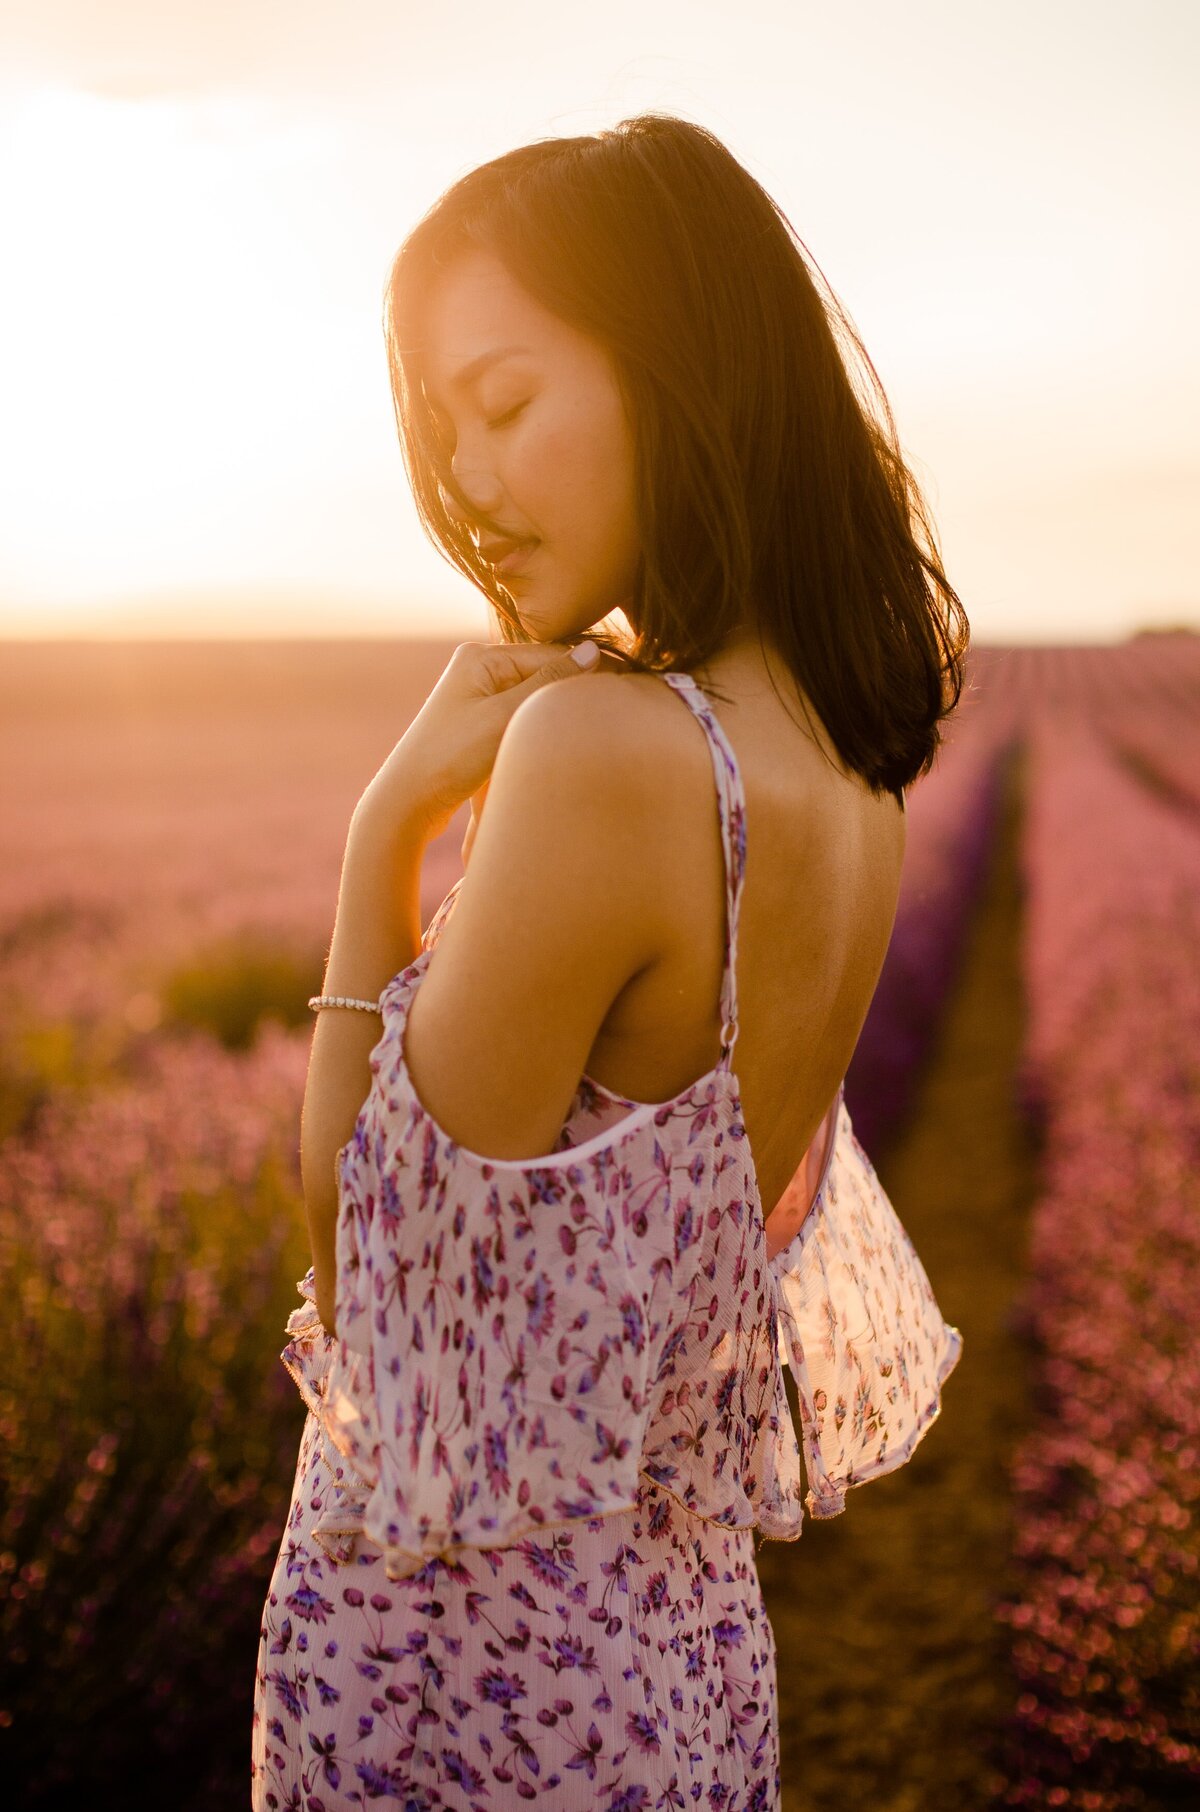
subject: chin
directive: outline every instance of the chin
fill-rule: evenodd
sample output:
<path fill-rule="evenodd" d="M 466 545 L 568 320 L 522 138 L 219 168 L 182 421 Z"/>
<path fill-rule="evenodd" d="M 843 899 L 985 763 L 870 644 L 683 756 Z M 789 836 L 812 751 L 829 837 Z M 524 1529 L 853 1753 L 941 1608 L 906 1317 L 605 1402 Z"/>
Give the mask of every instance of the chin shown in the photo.
<path fill-rule="evenodd" d="M 581 602 L 567 603 L 543 603 L 519 594 L 515 585 L 509 595 L 516 614 L 523 628 L 540 643 L 569 642 L 596 628 L 629 600 L 625 597 L 606 603 Z"/>
<path fill-rule="evenodd" d="M 539 643 L 565 642 L 576 638 L 588 624 L 581 624 L 578 614 L 552 613 L 524 606 L 514 599 L 516 613 L 524 629 Z"/>

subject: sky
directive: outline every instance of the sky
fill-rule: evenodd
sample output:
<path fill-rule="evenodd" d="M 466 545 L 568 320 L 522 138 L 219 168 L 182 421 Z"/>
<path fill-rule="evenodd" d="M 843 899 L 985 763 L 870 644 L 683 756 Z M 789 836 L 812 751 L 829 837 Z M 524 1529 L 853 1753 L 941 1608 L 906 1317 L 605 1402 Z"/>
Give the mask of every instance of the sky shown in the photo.
<path fill-rule="evenodd" d="M 597 131 L 641 110 L 671 111 L 711 128 L 778 201 L 854 320 L 892 404 L 902 448 L 930 504 L 945 567 L 980 641 L 1113 641 L 1141 627 L 1200 624 L 1200 338 L 1197 334 L 1200 7 L 1191 0 L 1007 0 L 1002 8 L 964 1 L 608 0 L 601 9 L 545 0 L 432 5 L 318 0 L 10 0 L 0 15 L 0 245 L 0 637 L 489 635 L 484 600 L 425 540 L 406 482 L 389 394 L 381 319 L 383 283 L 396 247 L 441 191 L 477 163 L 531 139 Z"/>

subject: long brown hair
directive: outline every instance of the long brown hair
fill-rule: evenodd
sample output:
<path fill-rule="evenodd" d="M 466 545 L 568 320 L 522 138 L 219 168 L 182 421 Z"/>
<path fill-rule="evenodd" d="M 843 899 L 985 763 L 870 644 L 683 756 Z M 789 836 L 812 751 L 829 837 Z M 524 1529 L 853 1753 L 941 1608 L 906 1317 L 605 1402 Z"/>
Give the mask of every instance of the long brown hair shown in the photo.
<path fill-rule="evenodd" d="M 595 637 L 642 671 L 690 670 L 712 658 L 734 631 L 752 626 L 776 646 L 846 762 L 876 792 L 901 790 L 933 765 L 943 720 L 959 702 L 969 631 L 966 612 L 944 574 L 926 504 L 903 457 L 883 385 L 845 310 L 777 204 L 710 131 L 683 119 L 651 112 L 592 135 L 537 141 L 476 167 L 445 192 L 406 238 L 389 271 L 384 312 L 392 390 L 404 461 L 419 513 L 432 542 L 485 594 L 504 642 L 533 640 L 463 526 L 445 508 L 449 494 L 485 529 L 502 532 L 462 497 L 422 386 L 417 329 L 421 301 L 434 274 L 467 248 L 492 252 L 534 299 L 608 349 L 632 421 L 641 552 L 635 596 L 626 608 L 633 644 Z"/>

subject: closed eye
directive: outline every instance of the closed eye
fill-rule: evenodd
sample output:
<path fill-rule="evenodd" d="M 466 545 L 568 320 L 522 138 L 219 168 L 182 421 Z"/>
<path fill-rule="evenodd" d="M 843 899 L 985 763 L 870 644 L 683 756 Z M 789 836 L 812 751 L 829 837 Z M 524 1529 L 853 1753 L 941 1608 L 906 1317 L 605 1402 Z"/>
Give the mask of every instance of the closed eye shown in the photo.
<path fill-rule="evenodd" d="M 487 422 L 489 430 L 505 426 L 514 420 L 528 405 L 528 398 L 503 414 Z"/>

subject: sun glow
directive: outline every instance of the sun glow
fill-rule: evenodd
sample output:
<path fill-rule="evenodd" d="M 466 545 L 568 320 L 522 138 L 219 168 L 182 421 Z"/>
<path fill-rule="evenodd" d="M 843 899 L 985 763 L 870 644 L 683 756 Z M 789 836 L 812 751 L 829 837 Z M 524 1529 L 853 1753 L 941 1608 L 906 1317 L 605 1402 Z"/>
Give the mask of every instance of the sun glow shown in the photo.
<path fill-rule="evenodd" d="M 330 347 L 329 313 L 338 306 L 335 244 L 304 234 L 291 207 L 297 164 L 321 159 L 322 132 L 264 122 L 265 105 L 239 97 L 123 99 L 49 87 L 9 110 L 3 130 L 3 160 L 21 179 L 4 185 L 0 227 L 18 283 L 6 287 L 0 367 L 7 419 L 0 474 L 15 526 L 0 564 L 3 589 L 53 601 L 128 595 L 150 587 L 305 579 L 306 526 L 294 509 L 296 485 L 329 458 L 329 424 L 344 428 L 347 387 L 378 396 L 380 425 L 387 415 L 380 330 L 371 295 Z M 280 539 L 292 535 L 295 572 L 280 571 Z"/>
<path fill-rule="evenodd" d="M 1102 30 L 1088 12 L 1012 0 L 999 36 L 972 9 L 932 0 L 922 29 L 884 0 L 841 12 L 762 0 L 740 36 L 715 0 L 619 0 L 584 14 L 523 0 L 520 44 L 480 12 L 302 0 L 225 0 L 212 7 L 153 7 L 140 0 L 20 0 L 0 13 L 0 486 L 0 636 L 488 633 L 484 601 L 427 543 L 407 488 L 390 400 L 381 320 L 382 286 L 399 241 L 443 189 L 473 166 L 523 142 L 595 131 L 641 111 L 673 111 L 711 127 L 781 204 L 856 321 L 894 409 L 902 445 L 934 511 L 947 570 L 982 637 L 1121 636 L 1138 625 L 1197 620 L 1192 498 L 1200 478 L 1200 364 L 1191 322 L 1198 240 L 1185 232 L 1197 118 L 1189 78 L 1199 45 L 1196 8 L 1109 9 Z"/>

